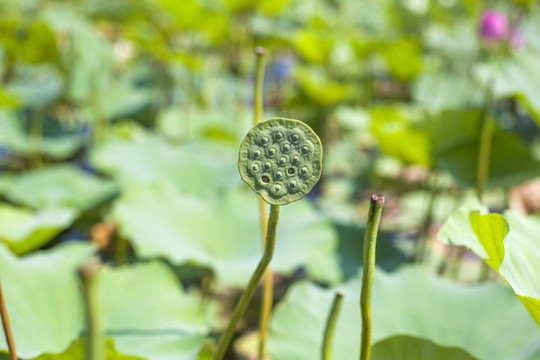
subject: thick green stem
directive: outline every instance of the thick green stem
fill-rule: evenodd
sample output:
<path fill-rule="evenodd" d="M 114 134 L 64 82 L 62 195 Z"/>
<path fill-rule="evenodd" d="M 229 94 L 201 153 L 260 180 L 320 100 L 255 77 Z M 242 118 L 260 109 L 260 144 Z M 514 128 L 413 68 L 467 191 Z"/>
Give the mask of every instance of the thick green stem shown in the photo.
<path fill-rule="evenodd" d="M 273 299 L 273 277 L 271 267 L 268 265 L 264 277 L 263 293 L 261 306 L 259 332 L 258 360 L 263 359 L 266 351 L 266 345 L 267 341 L 269 324 L 271 316 Z M 258 46 L 255 51 L 257 61 L 256 66 L 254 90 L 254 125 L 262 121 L 263 105 L 263 92 L 264 74 L 265 62 L 264 49 Z M 264 245 L 266 239 L 267 217 L 266 203 L 263 198 L 259 198 L 263 243 Z"/>
<path fill-rule="evenodd" d="M 277 226 L 279 218 L 280 206 L 276 205 L 271 205 L 266 234 L 267 234 L 265 244 L 264 253 L 246 288 L 240 298 L 232 314 L 228 325 L 220 340 L 217 351 L 214 356 L 214 360 L 222 360 L 227 349 L 231 341 L 237 324 L 242 317 L 250 302 L 255 292 L 256 288 L 273 256 L 275 246 Z"/>
<path fill-rule="evenodd" d="M 79 270 L 79 275 L 82 285 L 86 327 L 85 360 L 104 360 L 106 352 L 105 339 L 103 335 L 103 325 L 104 321 L 100 302 L 99 289 L 99 270 L 100 266 L 97 261 L 92 261 L 82 266 Z"/>
<path fill-rule="evenodd" d="M 4 297 L 1 282 L 0 285 L 0 313 L 2 320 L 3 328 L 9 352 L 9 360 L 17 360 L 17 356 L 15 346 L 11 329 L 7 311 Z"/>
<path fill-rule="evenodd" d="M 360 360 L 370 360 L 371 344 L 372 321 L 371 312 L 371 299 L 374 277 L 376 248 L 377 234 L 384 202 L 384 195 L 373 194 L 371 198 L 370 208 L 368 215 L 366 230 L 364 238 L 363 270 L 362 284 L 360 304 L 362 320 L 361 348 L 360 355 Z"/>
<path fill-rule="evenodd" d="M 492 120 L 491 122 L 491 116 L 493 112 L 494 103 L 493 86 L 493 80 L 487 86 L 486 97 L 486 101 L 482 121 L 482 126 L 480 138 L 480 144 L 478 158 L 477 181 L 476 194 L 480 202 L 488 180 L 492 140 L 494 125 Z"/>
<path fill-rule="evenodd" d="M 322 360 L 332 360 L 332 351 L 333 337 L 337 321 L 340 311 L 343 299 L 344 293 L 345 292 L 337 290 L 335 294 L 331 309 L 326 323 L 324 334 L 322 352 Z"/>

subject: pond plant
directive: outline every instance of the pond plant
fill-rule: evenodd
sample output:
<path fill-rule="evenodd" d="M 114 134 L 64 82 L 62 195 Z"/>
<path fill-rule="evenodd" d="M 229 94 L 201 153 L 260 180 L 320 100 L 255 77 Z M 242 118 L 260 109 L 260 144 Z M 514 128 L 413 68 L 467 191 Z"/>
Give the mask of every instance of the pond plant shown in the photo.
<path fill-rule="evenodd" d="M 243 315 L 253 296 L 257 286 L 273 256 L 280 210 L 280 206 L 296 201 L 307 195 L 318 181 L 322 170 L 322 146 L 319 138 L 311 128 L 301 121 L 283 118 L 272 118 L 255 125 L 247 134 L 240 146 L 238 166 L 242 179 L 263 199 L 270 205 L 270 211 L 266 233 L 266 238 L 263 256 L 250 279 L 233 312 L 228 325 L 219 342 L 218 348 L 214 356 L 214 360 L 222 360 L 233 336 L 236 325 Z"/>

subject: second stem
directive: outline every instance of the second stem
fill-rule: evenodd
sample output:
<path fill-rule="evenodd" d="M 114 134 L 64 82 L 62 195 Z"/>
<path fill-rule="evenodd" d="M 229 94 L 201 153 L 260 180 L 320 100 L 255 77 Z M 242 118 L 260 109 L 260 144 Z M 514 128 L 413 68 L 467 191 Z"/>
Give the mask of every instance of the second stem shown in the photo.
<path fill-rule="evenodd" d="M 371 311 L 371 300 L 374 277 L 376 248 L 377 234 L 384 202 L 384 195 L 373 194 L 371 198 L 370 207 L 368 215 L 366 230 L 364 238 L 363 267 L 361 296 L 360 303 L 362 322 L 361 345 L 360 360 L 370 360 L 371 344 L 372 320 Z"/>

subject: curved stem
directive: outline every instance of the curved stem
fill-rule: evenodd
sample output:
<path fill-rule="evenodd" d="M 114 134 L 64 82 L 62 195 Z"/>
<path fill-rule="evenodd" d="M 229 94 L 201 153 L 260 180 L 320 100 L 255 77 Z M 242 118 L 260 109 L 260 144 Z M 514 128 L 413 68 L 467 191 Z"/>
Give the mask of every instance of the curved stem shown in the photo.
<path fill-rule="evenodd" d="M 101 360 L 105 359 L 106 348 L 105 345 L 105 339 L 103 335 L 103 320 L 99 294 L 99 264 L 96 260 L 82 266 L 79 270 L 79 276 L 82 284 L 83 292 L 87 339 L 85 349 L 85 360 Z"/>
<path fill-rule="evenodd" d="M 271 267 L 268 265 L 264 277 L 263 293 L 260 316 L 259 334 L 258 357 L 259 360 L 263 359 L 266 352 L 266 346 L 268 335 L 268 329 L 272 311 L 273 297 L 273 277 Z M 255 52 L 257 61 L 256 66 L 254 90 L 254 125 L 262 121 L 263 105 L 263 92 L 264 74 L 265 56 L 263 47 L 256 47 Z M 259 198 L 260 208 L 263 243 L 265 244 L 267 223 L 267 203 L 261 198 Z"/>
<path fill-rule="evenodd" d="M 216 352 L 213 359 L 216 360 L 222 360 L 233 336 L 235 328 L 245 311 L 256 290 L 257 286 L 273 256 L 275 246 L 277 226 L 279 218 L 280 206 L 275 205 L 271 205 L 267 229 L 267 233 L 264 253 L 247 286 L 240 298 L 232 314 L 228 325 L 225 331 L 222 335 Z"/>
<path fill-rule="evenodd" d="M 322 352 L 322 360 L 332 360 L 332 349 L 333 337 L 335 330 L 335 328 L 343 300 L 344 292 L 339 290 L 334 293 L 335 294 L 331 309 L 326 323 L 324 334 Z"/>
<path fill-rule="evenodd" d="M 377 235 L 379 224 L 384 203 L 384 196 L 376 194 L 371 197 L 364 242 L 363 265 L 362 286 L 360 304 L 362 319 L 361 349 L 360 356 L 360 360 L 369 360 L 371 349 L 371 332 L 372 328 L 371 305 L 371 299 L 375 266 L 375 259 Z"/>
<path fill-rule="evenodd" d="M 12 333 L 8 316 L 4 297 L 1 282 L 0 285 L 0 313 L 2 320 L 3 328 L 9 352 L 9 360 L 17 360 L 17 355 Z"/>

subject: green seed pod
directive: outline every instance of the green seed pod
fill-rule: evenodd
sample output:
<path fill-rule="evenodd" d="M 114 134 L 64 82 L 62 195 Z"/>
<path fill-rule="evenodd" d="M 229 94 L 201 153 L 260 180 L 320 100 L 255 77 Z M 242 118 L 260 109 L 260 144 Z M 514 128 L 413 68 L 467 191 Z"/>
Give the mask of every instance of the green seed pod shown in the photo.
<path fill-rule="evenodd" d="M 322 166 L 322 146 L 320 140 L 310 127 L 301 121 L 283 118 L 272 118 L 255 125 L 248 133 L 240 146 L 238 166 L 242 179 L 267 202 L 273 205 L 284 205 L 300 199 L 309 193 L 321 176 Z"/>

